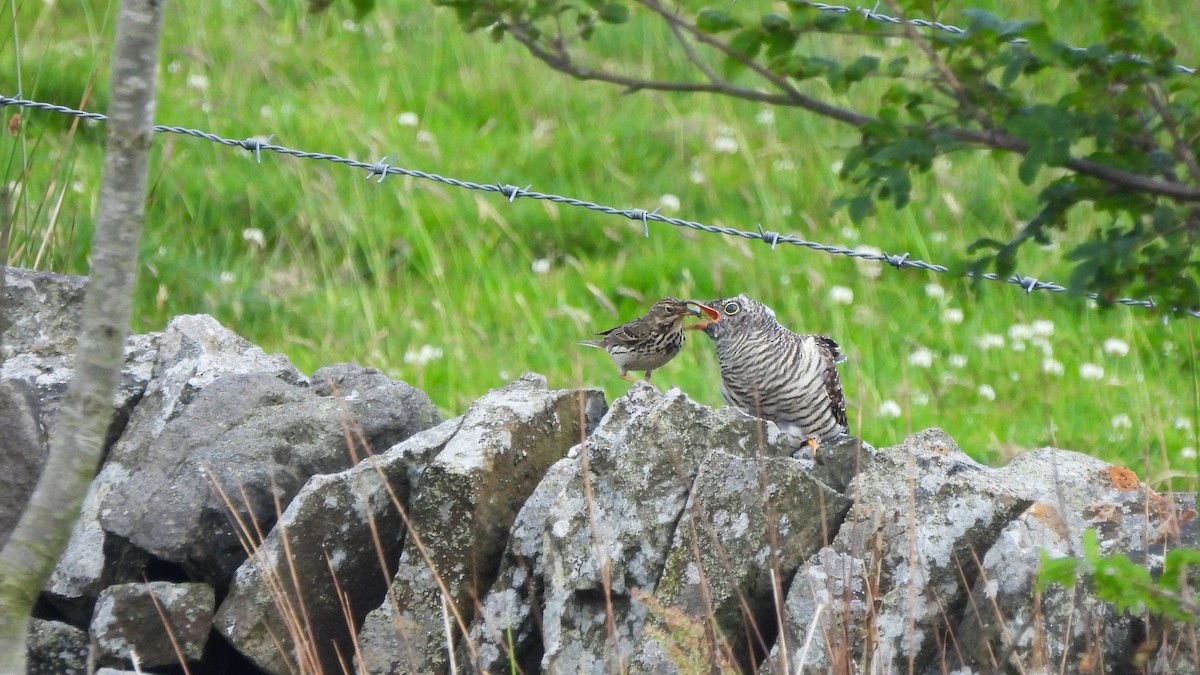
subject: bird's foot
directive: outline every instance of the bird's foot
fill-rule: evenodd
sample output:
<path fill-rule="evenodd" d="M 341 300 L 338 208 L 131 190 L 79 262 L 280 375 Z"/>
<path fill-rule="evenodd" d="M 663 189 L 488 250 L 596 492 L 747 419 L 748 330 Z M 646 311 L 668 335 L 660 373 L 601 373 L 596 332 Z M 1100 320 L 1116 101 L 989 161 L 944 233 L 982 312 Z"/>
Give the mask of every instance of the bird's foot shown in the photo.
<path fill-rule="evenodd" d="M 635 383 L 640 381 L 638 378 L 631 376 L 626 373 L 621 373 L 620 378 L 629 382 Z"/>

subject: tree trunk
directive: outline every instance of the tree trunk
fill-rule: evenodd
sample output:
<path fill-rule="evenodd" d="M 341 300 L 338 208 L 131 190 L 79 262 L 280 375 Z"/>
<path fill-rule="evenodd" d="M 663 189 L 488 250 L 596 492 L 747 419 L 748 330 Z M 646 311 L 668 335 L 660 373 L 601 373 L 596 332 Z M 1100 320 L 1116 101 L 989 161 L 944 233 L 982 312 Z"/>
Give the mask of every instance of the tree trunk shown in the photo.
<path fill-rule="evenodd" d="M 124 344 L 129 331 L 132 291 L 137 268 L 137 255 L 144 214 L 147 166 L 153 123 L 159 40 L 163 3 L 155 0 L 123 0 L 116 27 L 106 152 L 98 217 L 91 249 L 91 263 L 73 376 L 52 436 L 47 462 L 33 494 L 0 557 L 0 673 L 25 673 L 25 639 L 30 610 L 65 546 L 82 501 L 102 455 L 104 440 L 113 415 L 113 402 L 123 362 Z"/>

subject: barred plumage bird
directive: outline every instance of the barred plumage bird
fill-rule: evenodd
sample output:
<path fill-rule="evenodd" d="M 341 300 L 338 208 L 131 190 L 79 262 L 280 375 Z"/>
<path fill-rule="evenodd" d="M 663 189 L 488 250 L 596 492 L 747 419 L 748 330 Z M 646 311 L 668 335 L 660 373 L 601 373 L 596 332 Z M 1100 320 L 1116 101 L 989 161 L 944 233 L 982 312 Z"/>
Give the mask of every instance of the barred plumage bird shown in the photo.
<path fill-rule="evenodd" d="M 812 334 L 797 334 L 779 324 L 770 308 L 742 294 L 736 297 L 706 302 L 720 314 L 719 321 L 704 322 L 688 327 L 704 330 L 714 342 L 720 367 L 722 392 L 725 402 L 757 417 L 775 422 L 783 432 L 799 438 L 814 449 L 823 444 L 836 444 L 848 438 L 845 400 L 836 364 L 844 360 L 838 344 L 828 337 Z"/>
<path fill-rule="evenodd" d="M 645 316 L 637 318 L 614 328 L 598 333 L 603 339 L 579 341 L 579 344 L 603 349 L 610 355 L 621 370 L 621 378 L 631 381 L 637 380 L 628 376 L 628 371 L 644 371 L 645 379 L 649 382 L 653 370 L 660 368 L 677 355 L 685 341 L 683 322 L 684 317 L 703 313 L 715 321 L 719 315 L 715 310 L 694 301 L 687 301 L 672 297 L 658 301 Z"/>

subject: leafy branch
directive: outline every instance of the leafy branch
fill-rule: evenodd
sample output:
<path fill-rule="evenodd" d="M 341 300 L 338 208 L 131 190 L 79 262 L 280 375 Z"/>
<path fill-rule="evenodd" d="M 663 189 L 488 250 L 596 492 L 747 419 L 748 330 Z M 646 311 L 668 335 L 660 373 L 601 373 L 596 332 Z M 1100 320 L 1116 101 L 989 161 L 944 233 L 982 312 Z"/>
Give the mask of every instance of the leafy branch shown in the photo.
<path fill-rule="evenodd" d="M 1057 231 L 1082 230 L 1081 242 L 1067 256 L 1074 264 L 1071 288 L 1109 299 L 1124 295 L 1152 296 L 1162 310 L 1200 308 L 1200 162 L 1200 79 L 1175 68 L 1176 47 L 1168 37 L 1145 27 L 1143 3 L 1133 0 L 1103 0 L 1090 14 L 1099 18 L 1100 40 L 1083 48 L 1070 45 L 1041 20 L 1008 21 L 983 11 L 965 11 L 963 32 L 917 30 L 896 0 L 886 0 L 887 8 L 901 20 L 897 24 L 868 22 L 853 14 L 821 11 L 805 0 L 788 0 L 785 14 L 755 3 L 719 3 L 705 7 L 640 0 L 434 0 L 435 4 L 452 8 L 466 31 L 486 31 L 494 40 L 512 39 L 549 67 L 570 77 L 620 86 L 627 94 L 642 91 L 718 94 L 765 104 L 799 108 L 855 128 L 860 140 L 843 158 L 841 174 L 852 188 L 837 201 L 857 221 L 871 216 L 881 201 L 903 208 L 911 200 L 913 174 L 928 172 L 937 156 L 980 148 L 1019 156 L 1018 179 L 1038 193 L 1039 206 L 1016 235 L 1007 235 L 1007 224 L 986 224 L 1006 238 L 983 237 L 968 249 L 970 271 L 1009 275 L 1025 242 L 1049 243 Z M 604 54 L 593 39 L 601 31 L 620 30 L 635 21 L 665 29 L 665 52 L 626 68 L 621 55 Z M 858 42 L 898 38 L 916 45 L 915 56 L 841 58 L 820 51 L 818 36 Z M 883 95 L 860 95 L 860 83 L 882 84 Z"/>

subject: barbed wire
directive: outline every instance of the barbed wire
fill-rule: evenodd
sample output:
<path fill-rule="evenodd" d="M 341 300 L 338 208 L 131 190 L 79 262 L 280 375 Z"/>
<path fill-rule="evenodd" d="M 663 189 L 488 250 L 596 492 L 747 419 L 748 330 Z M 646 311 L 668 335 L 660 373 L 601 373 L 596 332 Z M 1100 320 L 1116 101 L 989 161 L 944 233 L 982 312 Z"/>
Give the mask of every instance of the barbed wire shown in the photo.
<path fill-rule="evenodd" d="M 903 24 L 924 28 L 930 28 L 958 35 L 966 34 L 966 29 L 950 24 L 918 18 L 904 19 L 876 12 L 880 3 L 877 2 L 872 10 L 865 7 L 852 7 L 815 2 L 805 2 L 804 4 L 817 10 L 845 14 L 857 13 L 868 19 L 883 23 L 898 25 Z M 1175 71 L 1187 74 L 1195 74 L 1197 69 L 1180 64 L 1172 64 Z M 1009 44 L 1028 45 L 1028 40 L 1021 38 L 1009 39 Z M 1075 53 L 1087 53 L 1087 48 L 1067 46 L 1069 50 Z M 1139 63 L 1150 63 L 1134 55 L 1130 58 Z"/>
<path fill-rule="evenodd" d="M 498 193 L 512 203 L 519 197 L 552 202 L 622 217 L 642 223 L 645 236 L 649 237 L 649 222 L 653 221 L 709 233 L 764 241 L 774 250 L 781 244 L 795 245 L 813 250 L 852 258 L 885 263 L 898 269 L 913 268 L 943 274 L 951 271 L 947 266 L 911 258 L 909 253 L 892 254 L 819 243 L 765 229 L 760 225 L 753 231 L 708 225 L 698 222 L 664 216 L 657 209 L 649 211 L 638 208 L 621 209 L 575 198 L 540 192 L 510 184 L 494 183 L 478 183 L 388 164 L 386 156 L 374 163 L 360 161 L 334 154 L 304 151 L 270 143 L 271 138 L 253 137 L 241 140 L 227 138 L 200 130 L 176 126 L 154 125 L 154 131 L 192 136 L 230 147 L 238 147 L 254 153 L 259 164 L 263 152 L 272 152 L 308 160 L 326 161 L 367 171 L 366 179 L 376 178 L 380 184 L 388 175 L 403 175 L 470 190 Z M 967 277 L 1016 285 L 1030 294 L 1035 291 L 1065 292 L 1072 290 L 1060 284 L 1018 274 L 1002 277 L 994 273 L 968 273 Z M 88 120 L 107 121 L 107 116 L 59 105 L 0 95 L 0 108 L 11 106 L 54 112 Z M 1153 299 L 1119 298 L 1111 302 L 1127 306 L 1152 309 L 1157 306 Z M 1172 308 L 1176 312 L 1200 319 L 1200 311 Z M 1085 293 L 1085 298 L 1101 300 L 1098 293 Z"/>

